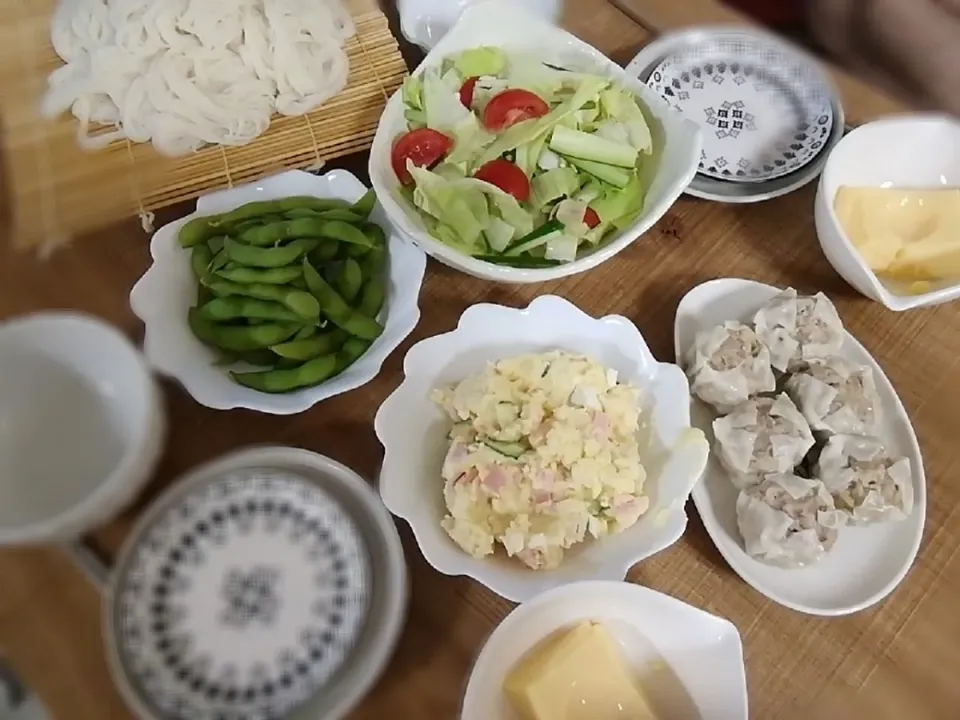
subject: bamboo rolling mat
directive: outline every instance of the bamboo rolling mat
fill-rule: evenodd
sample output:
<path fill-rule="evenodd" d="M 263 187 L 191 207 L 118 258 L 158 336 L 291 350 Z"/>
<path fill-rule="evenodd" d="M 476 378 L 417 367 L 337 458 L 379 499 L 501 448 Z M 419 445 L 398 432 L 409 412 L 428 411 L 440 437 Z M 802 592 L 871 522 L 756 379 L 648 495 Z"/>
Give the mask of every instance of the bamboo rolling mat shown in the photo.
<path fill-rule="evenodd" d="M 0 0 L 0 118 L 3 124 L 3 161 L 4 231 L 18 248 L 60 243 L 125 219 L 286 169 L 318 168 L 331 159 L 369 148 L 387 98 L 401 85 L 407 68 L 376 0 L 344 0 L 356 22 L 356 34 L 346 46 L 350 62 L 349 82 L 341 93 L 308 115 L 296 117 L 276 116 L 267 132 L 248 146 L 229 148 L 214 146 L 182 158 L 167 158 L 156 153 L 151 145 L 117 142 L 100 151 L 86 152 L 76 145 L 77 122 L 70 114 L 53 121 L 42 119 L 38 110 L 49 73 L 61 63 L 50 44 L 49 20 L 58 0 Z"/>

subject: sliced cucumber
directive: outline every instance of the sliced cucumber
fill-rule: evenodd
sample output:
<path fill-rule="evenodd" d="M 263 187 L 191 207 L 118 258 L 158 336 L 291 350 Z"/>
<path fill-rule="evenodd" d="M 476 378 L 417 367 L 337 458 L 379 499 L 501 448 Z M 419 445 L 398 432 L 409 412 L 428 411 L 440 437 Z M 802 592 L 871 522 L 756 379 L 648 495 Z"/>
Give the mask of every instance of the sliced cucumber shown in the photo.
<path fill-rule="evenodd" d="M 558 125 L 554 130 L 548 145 L 551 150 L 564 156 L 631 169 L 637 165 L 638 151 L 632 146 L 618 143 L 596 135 Z"/>
<path fill-rule="evenodd" d="M 507 246 L 505 254 L 509 256 L 519 255 L 546 243 L 550 238 L 556 234 L 562 234 L 564 227 L 562 223 L 553 219 Z"/>
<path fill-rule="evenodd" d="M 629 171 L 619 167 L 587 160 L 570 157 L 565 158 L 575 167 L 604 182 L 611 184 L 618 188 L 624 188 L 629 184 L 634 174 Z"/>
<path fill-rule="evenodd" d="M 507 457 L 515 459 L 520 457 L 528 449 L 524 445 L 520 443 L 499 441 L 490 439 L 485 439 L 483 444 L 498 453 Z"/>

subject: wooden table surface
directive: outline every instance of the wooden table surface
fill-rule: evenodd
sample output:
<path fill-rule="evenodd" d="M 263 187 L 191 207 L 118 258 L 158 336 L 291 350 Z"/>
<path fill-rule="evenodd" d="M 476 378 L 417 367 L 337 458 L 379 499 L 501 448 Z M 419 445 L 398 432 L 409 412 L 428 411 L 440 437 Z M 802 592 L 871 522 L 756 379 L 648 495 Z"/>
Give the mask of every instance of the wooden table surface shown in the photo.
<path fill-rule="evenodd" d="M 960 529 L 960 384 L 956 375 L 960 338 L 957 304 L 896 315 L 856 294 L 832 270 L 819 250 L 813 226 L 813 188 L 754 207 L 726 206 L 684 198 L 641 240 L 593 272 L 540 286 L 499 286 L 467 278 L 430 261 L 421 299 L 421 324 L 370 384 L 291 418 L 208 410 L 193 402 L 179 386 L 163 382 L 170 427 L 166 451 L 152 484 L 134 508 L 93 536 L 92 541 L 106 556 L 113 556 L 143 505 L 190 467 L 248 443 L 279 443 L 300 446 L 332 456 L 371 478 L 382 456 L 371 425 L 376 407 L 398 385 L 404 351 L 421 338 L 452 329 L 463 309 L 481 300 L 521 307 L 541 293 L 559 293 L 593 315 L 620 313 L 636 322 L 659 359 L 672 360 L 672 322 L 679 299 L 696 284 L 720 276 L 741 276 L 811 292 L 823 289 L 833 298 L 847 327 L 875 355 L 899 391 L 915 425 L 925 458 L 929 496 L 927 523 L 920 555 L 903 584 L 880 606 L 845 619 L 817 619 L 779 607 L 746 585 L 723 563 L 692 508 L 688 533 L 676 545 L 634 568 L 628 578 L 734 621 L 743 636 L 752 716 L 761 720 L 820 718 L 910 718 L 916 720 L 955 717 L 960 703 L 960 615 L 954 607 L 960 592 L 960 558 L 956 554 Z M 130 717 L 109 680 L 101 646 L 98 593 L 56 548 L 0 551 L 0 651 L 59 720 L 117 720 Z M 408 622 L 389 669 L 353 717 L 359 719 L 447 720 L 454 719 L 473 657 L 512 605 L 469 579 L 442 577 L 425 563 L 407 526 L 400 525 L 410 571 L 412 595 Z M 138 340 L 143 330 L 128 308 L 127 293 L 148 263 L 147 241 L 134 220 L 58 253 L 45 262 L 0 248 L 0 319 L 43 308 L 78 308 L 109 320 Z M 568 2 L 567 27 L 623 63 L 658 29 L 730 18 L 707 0 L 617 0 L 646 25 L 646 29 L 604 0 Z M 891 106 L 856 84 L 845 94 L 851 116 L 865 118 Z"/>

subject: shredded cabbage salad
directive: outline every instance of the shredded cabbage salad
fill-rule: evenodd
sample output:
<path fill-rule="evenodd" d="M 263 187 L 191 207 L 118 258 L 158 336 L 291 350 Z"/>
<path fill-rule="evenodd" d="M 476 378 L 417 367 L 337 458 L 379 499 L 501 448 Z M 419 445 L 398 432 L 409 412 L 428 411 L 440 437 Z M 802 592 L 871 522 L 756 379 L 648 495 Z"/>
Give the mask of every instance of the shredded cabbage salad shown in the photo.
<path fill-rule="evenodd" d="M 407 200 L 417 209 L 434 238 L 483 261 L 516 267 L 547 267 L 570 262 L 599 244 L 612 233 L 634 222 L 642 211 L 645 194 L 640 169 L 653 153 L 651 132 L 637 96 L 607 78 L 556 68 L 527 55 L 508 55 L 498 48 L 482 47 L 465 51 L 405 82 L 402 92 L 408 129 L 394 144 L 392 161 Z"/>

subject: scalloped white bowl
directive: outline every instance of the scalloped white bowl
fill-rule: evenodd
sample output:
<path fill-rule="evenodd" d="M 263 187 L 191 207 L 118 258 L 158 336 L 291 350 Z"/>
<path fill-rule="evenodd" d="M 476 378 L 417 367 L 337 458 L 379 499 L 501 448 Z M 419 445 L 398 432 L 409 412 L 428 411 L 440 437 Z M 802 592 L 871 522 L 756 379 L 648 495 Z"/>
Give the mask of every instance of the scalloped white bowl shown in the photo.
<path fill-rule="evenodd" d="M 193 217 L 221 213 L 253 201 L 302 195 L 342 198 L 353 203 L 366 192 L 366 188 L 351 172 L 336 170 L 319 177 L 300 171 L 291 171 L 199 198 L 196 212 L 158 229 L 151 242 L 152 265 L 134 287 L 130 296 L 131 308 L 145 324 L 144 350 L 148 360 L 155 369 L 178 380 L 197 402 L 214 409 L 245 408 L 269 414 L 285 415 L 303 412 L 322 400 L 362 386 L 378 374 L 386 357 L 410 334 L 419 320 L 418 298 L 425 270 L 426 259 L 423 253 L 398 233 L 378 205 L 370 218 L 382 227 L 388 238 L 388 285 L 384 313 L 381 318 L 385 331 L 358 361 L 341 374 L 316 387 L 281 395 L 264 394 L 238 385 L 229 378 L 228 368 L 215 366 L 215 354 L 192 335 L 187 323 L 187 311 L 196 301 L 197 284 L 190 266 L 190 252 L 182 249 L 177 242 L 178 230 Z"/>
<path fill-rule="evenodd" d="M 683 505 L 704 470 L 709 449 L 702 432 L 690 428 L 689 384 L 682 370 L 675 365 L 656 361 L 636 326 L 621 315 L 594 319 L 564 299 L 554 296 L 541 296 L 523 310 L 484 303 L 465 310 L 455 330 L 419 342 L 408 351 L 404 361 L 404 382 L 382 403 L 375 420 L 375 430 L 385 452 L 379 483 L 380 494 L 389 511 L 409 522 L 425 559 L 444 575 L 468 575 L 509 600 L 521 602 L 551 588 L 579 580 L 622 580 L 634 564 L 672 544 L 683 534 L 688 520 Z M 617 535 L 583 544 L 569 551 L 559 569 L 537 572 L 502 556 L 477 560 L 461 550 L 440 526 L 445 513 L 440 474 L 450 422 L 428 397 L 432 389 L 481 371 L 490 361 L 525 353 L 561 349 L 588 354 L 642 389 L 646 431 L 643 435 L 651 508 L 635 526 Z"/>
<path fill-rule="evenodd" d="M 609 77 L 636 94 L 650 110 L 655 121 L 652 128 L 656 145 L 663 150 L 645 201 L 644 212 L 633 224 L 617 232 L 593 251 L 570 263 L 544 269 L 520 269 L 490 264 L 468 256 L 436 239 L 429 233 L 417 212 L 396 197 L 399 183 L 389 161 L 395 138 L 407 130 L 402 95 L 399 89 L 389 100 L 380 121 L 371 151 L 369 170 L 373 186 L 387 214 L 399 229 L 427 253 L 442 263 L 478 278 L 510 283 L 532 283 L 565 277 L 594 268 L 623 250 L 651 228 L 677 200 L 695 176 L 701 155 L 702 139 L 698 125 L 678 114 L 657 94 L 590 45 L 525 9 L 514 0 L 486 0 L 465 7 L 456 24 L 437 44 L 413 74 L 422 74 L 426 68 L 440 65 L 447 56 L 462 50 L 483 45 L 494 45 L 511 50 L 534 51 L 546 61 Z"/>

